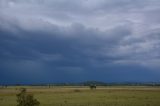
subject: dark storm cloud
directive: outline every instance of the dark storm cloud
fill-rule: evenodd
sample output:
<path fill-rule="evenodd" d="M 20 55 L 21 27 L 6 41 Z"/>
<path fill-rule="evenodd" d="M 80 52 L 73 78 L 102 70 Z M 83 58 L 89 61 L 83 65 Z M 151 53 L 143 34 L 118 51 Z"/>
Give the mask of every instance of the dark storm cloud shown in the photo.
<path fill-rule="evenodd" d="M 121 0 L 117 1 L 113 0 L 61 0 L 58 1 L 54 0 L 30 0 L 26 1 L 22 0 L 1 0 L 0 4 L 0 70 L 2 81 L 0 82 L 8 82 L 5 80 L 12 80 L 14 83 L 19 80 L 26 81 L 30 79 L 28 82 L 33 81 L 52 81 L 72 81 L 93 80 L 126 81 L 135 81 L 136 74 L 141 73 L 137 80 L 142 81 L 149 81 L 153 79 L 155 81 L 159 80 L 155 75 L 159 75 L 159 70 L 160 54 L 159 56 L 160 48 L 160 39 L 159 35 L 160 33 L 159 13 L 160 9 L 158 0 L 150 1 L 152 0 L 141 1 L 137 0 L 133 1 L 129 0 Z M 123 80 L 123 75 L 130 76 Z M 117 75 L 115 79 L 113 73 Z"/>

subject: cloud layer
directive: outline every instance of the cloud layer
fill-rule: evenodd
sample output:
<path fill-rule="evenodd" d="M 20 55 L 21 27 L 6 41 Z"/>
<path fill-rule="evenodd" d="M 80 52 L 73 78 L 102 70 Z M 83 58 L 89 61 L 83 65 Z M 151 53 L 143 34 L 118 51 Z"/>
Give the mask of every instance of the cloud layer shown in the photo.
<path fill-rule="evenodd" d="M 160 14 L 159 16 L 160 8 L 160 4 L 159 0 L 117 0 L 57 0 L 6 0 L 0 0 L 0 71 L 1 83 L 8 83 L 34 82 L 56 82 L 92 80 L 113 81 L 160 81 L 159 77 L 160 73 L 159 69 L 160 57 Z M 34 78 L 36 74 L 37 78 Z"/>

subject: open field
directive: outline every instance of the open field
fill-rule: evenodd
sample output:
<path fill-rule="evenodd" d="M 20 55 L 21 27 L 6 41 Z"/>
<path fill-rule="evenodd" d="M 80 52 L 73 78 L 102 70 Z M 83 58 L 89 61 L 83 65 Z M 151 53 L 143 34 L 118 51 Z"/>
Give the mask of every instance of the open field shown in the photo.
<path fill-rule="evenodd" d="M 33 87 L 25 86 L 25 88 L 27 88 L 28 93 L 32 93 L 39 102 L 40 100 L 41 105 L 39 106 L 160 106 L 160 88 L 158 87 L 135 87 L 131 86 L 121 87 L 99 87 L 95 90 L 91 90 L 87 87 L 54 87 L 50 88 L 46 87 Z M 17 89 L 21 87 L 9 87 L 7 88 L 1 88 L 0 91 L 0 106 L 16 106 L 16 94 L 20 91 Z"/>

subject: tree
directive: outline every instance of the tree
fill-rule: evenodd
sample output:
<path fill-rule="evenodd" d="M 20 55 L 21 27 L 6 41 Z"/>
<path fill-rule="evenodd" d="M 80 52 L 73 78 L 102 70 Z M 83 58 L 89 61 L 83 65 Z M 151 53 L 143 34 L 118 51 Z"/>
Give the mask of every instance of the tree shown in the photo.
<path fill-rule="evenodd" d="M 32 94 L 28 94 L 27 95 L 26 90 L 27 89 L 23 88 L 21 90 L 20 88 L 20 93 L 16 95 L 17 97 L 17 102 L 18 102 L 17 106 L 39 106 L 40 104 L 40 103 L 39 100 L 38 102 L 36 98 L 35 100 Z"/>
<path fill-rule="evenodd" d="M 91 90 L 96 89 L 96 85 L 91 84 L 90 87 Z"/>

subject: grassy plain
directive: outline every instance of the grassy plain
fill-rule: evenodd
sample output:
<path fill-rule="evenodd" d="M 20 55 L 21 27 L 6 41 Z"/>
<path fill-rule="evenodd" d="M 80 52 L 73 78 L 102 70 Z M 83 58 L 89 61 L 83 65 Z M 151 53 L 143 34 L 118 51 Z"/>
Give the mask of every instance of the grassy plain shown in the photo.
<path fill-rule="evenodd" d="M 34 94 L 34 97 L 39 101 L 40 101 L 41 106 L 160 106 L 160 88 L 158 87 L 139 87 L 129 86 L 125 86 L 119 87 L 121 86 L 115 87 L 99 87 L 95 90 L 91 90 L 87 87 L 54 87 L 50 88 L 46 87 L 40 87 L 34 86 L 36 87 L 23 86 L 23 88 L 27 88 L 27 92 L 30 93 Z M 19 91 L 18 89 L 21 87 L 17 87 L 13 86 L 15 87 L 1 88 L 0 89 L 0 106 L 16 106 L 16 95 Z"/>

